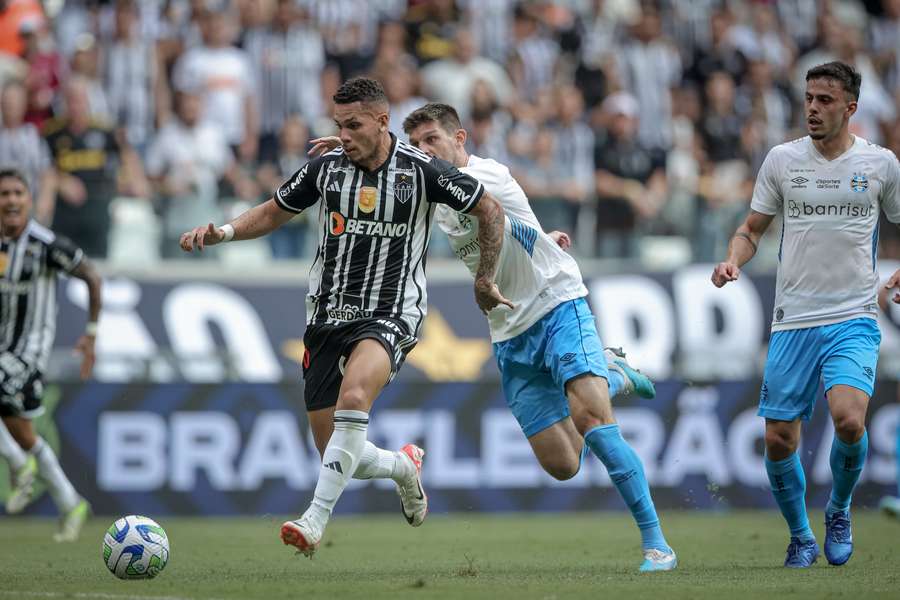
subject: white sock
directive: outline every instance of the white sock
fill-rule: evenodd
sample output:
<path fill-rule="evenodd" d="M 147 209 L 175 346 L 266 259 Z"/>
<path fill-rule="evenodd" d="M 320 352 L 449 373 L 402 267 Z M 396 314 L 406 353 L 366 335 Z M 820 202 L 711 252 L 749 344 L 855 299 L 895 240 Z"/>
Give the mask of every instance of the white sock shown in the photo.
<path fill-rule="evenodd" d="M 12 437 L 4 423 L 0 423 L 0 454 L 7 462 L 13 471 L 17 471 L 25 465 L 27 456 L 25 452 Z"/>
<path fill-rule="evenodd" d="M 77 505 L 80 499 L 74 488 L 64 473 L 53 450 L 42 438 L 38 437 L 36 443 L 30 451 L 36 458 L 40 475 L 47 485 L 53 499 L 61 513 L 68 513 Z"/>
<path fill-rule="evenodd" d="M 369 441 L 366 441 L 359 464 L 353 475 L 354 479 L 384 479 L 389 478 L 399 482 L 409 476 L 407 462 L 402 460 L 399 452 L 386 450 L 379 448 Z"/>
<path fill-rule="evenodd" d="M 312 520 L 323 530 L 338 499 L 356 470 L 365 447 L 368 422 L 368 413 L 363 411 L 345 410 L 337 410 L 334 414 L 334 430 L 323 454 L 323 459 L 318 480 L 311 505 L 303 516 Z"/>

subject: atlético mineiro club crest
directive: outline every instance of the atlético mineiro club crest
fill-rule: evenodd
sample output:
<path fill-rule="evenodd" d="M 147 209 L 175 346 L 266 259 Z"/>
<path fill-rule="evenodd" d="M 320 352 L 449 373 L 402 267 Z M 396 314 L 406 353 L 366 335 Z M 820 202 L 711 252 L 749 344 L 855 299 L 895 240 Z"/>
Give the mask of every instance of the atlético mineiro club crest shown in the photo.
<path fill-rule="evenodd" d="M 394 196 L 401 204 L 405 204 L 412 196 L 414 190 L 411 176 L 406 174 L 401 173 L 396 175 L 394 183 Z"/>
<path fill-rule="evenodd" d="M 865 174 L 859 173 L 854 173 L 850 181 L 850 186 L 852 191 L 859 193 L 865 192 L 868 188 L 869 184 L 868 180 Z"/>

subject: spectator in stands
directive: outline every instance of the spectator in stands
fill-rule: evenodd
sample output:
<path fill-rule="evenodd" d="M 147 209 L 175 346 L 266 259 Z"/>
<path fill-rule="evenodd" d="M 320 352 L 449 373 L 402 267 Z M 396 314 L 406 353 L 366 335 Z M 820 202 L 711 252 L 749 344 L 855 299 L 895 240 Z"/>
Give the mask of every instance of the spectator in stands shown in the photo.
<path fill-rule="evenodd" d="M 295 0 L 278 0 L 273 19 L 269 25 L 249 31 L 245 36 L 244 48 L 249 56 L 251 66 L 259 82 L 260 124 L 260 146 L 271 144 L 277 146 L 278 138 L 286 119 L 291 115 L 300 114 L 309 122 L 313 122 L 323 114 L 321 76 L 325 63 L 325 53 L 323 39 L 296 4 Z"/>
<path fill-rule="evenodd" d="M 518 4 L 515 10 L 513 26 L 514 41 L 508 68 L 519 94 L 520 98 L 533 98 L 542 90 L 550 87 L 553 82 L 560 56 L 560 44 L 548 35 L 535 14 L 535 9 L 524 4 Z"/>
<path fill-rule="evenodd" d="M 103 80 L 100 76 L 99 67 L 99 49 L 94 35 L 85 32 L 75 40 L 75 48 L 70 63 L 70 76 L 80 77 L 85 84 L 87 89 L 89 109 L 92 119 L 104 122 L 112 127 L 116 127 L 116 120 L 112 112 L 107 98 Z"/>
<path fill-rule="evenodd" d="M 24 122 L 27 100 L 25 87 L 20 81 L 12 80 L 4 83 L 0 97 L 0 162 L 3 168 L 14 168 L 25 175 L 31 195 L 35 199 L 34 216 L 41 223 L 49 225 L 55 191 L 55 181 L 49 151 L 47 146 L 39 131 L 33 124 Z"/>
<path fill-rule="evenodd" d="M 606 123 L 606 130 L 596 146 L 594 157 L 596 172 L 597 210 L 596 226 L 598 235 L 596 247 L 598 255 L 607 258 L 636 258 L 638 254 L 638 221 L 656 218 L 666 201 L 667 187 L 665 172 L 665 152 L 646 146 L 638 138 L 640 106 L 636 98 L 625 92 L 617 92 L 607 97 L 601 107 Z"/>
<path fill-rule="evenodd" d="M 44 17 L 40 2 L 33 0 L 0 0 L 0 53 L 16 56 L 21 56 L 24 51 L 24 41 L 20 38 L 19 33 L 25 27 L 36 29 L 44 25 Z"/>
<path fill-rule="evenodd" d="M 231 45 L 235 35 L 235 16 L 230 7 L 219 7 L 202 13 L 200 22 L 203 41 L 202 45 L 187 50 L 177 62 L 173 76 L 175 90 L 194 90 L 198 84 L 202 94 L 204 118 L 223 131 L 227 142 L 241 161 L 253 161 L 257 157 L 259 136 L 259 116 L 256 93 L 257 80 L 247 53 Z"/>
<path fill-rule="evenodd" d="M 453 53 L 450 57 L 432 62 L 422 69 L 421 75 L 424 92 L 430 99 L 448 104 L 456 108 L 461 118 L 465 121 L 470 115 L 472 89 L 476 81 L 481 80 L 487 83 L 492 89 L 501 105 L 506 105 L 513 97 L 513 87 L 509 77 L 502 66 L 486 58 L 479 56 L 472 33 L 463 27 L 456 31 Z"/>
<path fill-rule="evenodd" d="M 393 65 L 385 67 L 384 71 L 376 72 L 376 77 L 383 84 L 391 109 L 389 129 L 400 139 L 405 140 L 407 136 L 402 127 L 403 119 L 413 111 L 427 103 L 426 99 L 418 95 L 418 79 L 415 66 L 402 60 Z"/>
<path fill-rule="evenodd" d="M 25 121 L 41 128 L 46 120 L 51 118 L 54 113 L 53 103 L 57 100 L 57 94 L 62 82 L 64 67 L 62 58 L 54 48 L 50 33 L 45 27 L 26 22 L 20 32 L 25 44 L 23 57 L 27 64 L 27 72 L 25 79 L 28 101 Z"/>
<path fill-rule="evenodd" d="M 147 173 L 161 202 L 163 225 L 162 254 L 169 258 L 185 255 L 178 250 L 177 241 L 184 224 L 206 220 L 216 222 L 221 220 L 223 208 L 219 202 L 219 180 L 226 179 L 240 196 L 247 200 L 254 200 L 257 196 L 255 187 L 238 166 L 222 130 L 214 124 L 202 118 L 202 99 L 200 93 L 189 90 L 182 90 L 175 93 L 176 105 L 175 116 L 160 130 L 148 148 L 146 163 Z"/>
<path fill-rule="evenodd" d="M 671 100 L 670 89 L 680 84 L 682 77 L 682 66 L 677 49 L 662 36 L 660 16 L 656 9 L 645 3 L 640 20 L 632 29 L 632 38 L 618 54 L 621 72 L 627 89 L 637 99 L 641 115 L 653 116 L 640 120 L 638 136 L 643 147 L 667 150 L 671 145 Z"/>
<path fill-rule="evenodd" d="M 714 72 L 723 71 L 732 75 L 737 80 L 741 80 L 746 69 L 746 59 L 734 44 L 731 32 L 733 25 L 733 15 L 725 8 L 714 11 L 710 17 L 710 31 L 711 39 L 709 47 L 694 47 L 692 60 L 685 77 L 701 88 L 705 86 L 707 78 Z"/>
<path fill-rule="evenodd" d="M 123 127 L 129 144 L 142 156 L 157 123 L 163 123 L 170 102 L 167 78 L 156 44 L 140 35 L 140 28 L 138 7 L 134 0 L 116 0 L 114 14 L 115 25 L 113 36 L 101 41 L 102 75 L 106 97 L 117 127 Z"/>
<path fill-rule="evenodd" d="M 129 196 L 147 197 L 148 190 L 140 160 L 123 139 L 117 139 L 107 124 L 95 121 L 91 117 L 87 80 L 73 75 L 64 86 L 64 108 L 62 116 L 47 122 L 43 131 L 55 163 L 58 194 L 54 205 L 52 230 L 70 238 L 91 257 L 103 258 L 107 255 L 108 238 L 111 222 L 109 205 L 118 190 Z"/>
<path fill-rule="evenodd" d="M 277 152 L 261 156 L 261 162 L 257 172 L 257 179 L 265 197 L 272 197 L 280 185 L 300 169 L 309 159 L 307 153 L 310 134 L 307 125 L 299 114 L 285 119 L 278 141 Z M 312 232 L 310 228 L 312 224 L 306 210 L 286 224 L 271 233 L 268 237 L 273 257 L 277 259 L 297 259 L 308 255 L 308 247 Z"/>
<path fill-rule="evenodd" d="M 406 15 L 406 21 L 409 49 L 422 64 L 450 58 L 454 53 L 456 33 L 462 24 L 462 15 L 454 0 L 423 0 L 410 8 Z"/>

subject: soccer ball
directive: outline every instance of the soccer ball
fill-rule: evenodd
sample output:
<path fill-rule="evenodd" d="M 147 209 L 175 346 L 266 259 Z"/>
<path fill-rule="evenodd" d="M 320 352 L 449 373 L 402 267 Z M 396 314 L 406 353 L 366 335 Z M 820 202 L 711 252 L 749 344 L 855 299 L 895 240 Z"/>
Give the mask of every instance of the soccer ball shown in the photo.
<path fill-rule="evenodd" d="M 143 516 L 130 515 L 119 519 L 110 526 L 105 535 L 102 546 L 102 554 L 104 562 L 110 572 L 120 579 L 147 579 L 156 577 L 166 566 L 169 556 L 169 541 L 164 529 L 151 519 Z"/>

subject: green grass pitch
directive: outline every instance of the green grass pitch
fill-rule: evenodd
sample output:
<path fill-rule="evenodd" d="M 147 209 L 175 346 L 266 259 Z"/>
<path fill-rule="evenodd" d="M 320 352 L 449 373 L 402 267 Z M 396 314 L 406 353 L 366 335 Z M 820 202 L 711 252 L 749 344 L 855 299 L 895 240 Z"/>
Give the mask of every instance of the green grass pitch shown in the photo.
<path fill-rule="evenodd" d="M 680 565 L 676 572 L 641 575 L 635 572 L 640 559 L 638 536 L 627 513 L 508 515 L 432 515 L 420 529 L 409 528 L 399 514 L 368 517 L 334 517 L 318 555 L 311 561 L 293 553 L 277 539 L 282 518 L 270 516 L 237 519 L 159 518 L 171 541 L 171 561 L 155 581 L 118 581 L 106 569 L 101 558 L 101 539 L 112 518 L 94 518 L 86 527 L 79 543 L 64 545 L 52 543 L 53 520 L 0 517 L 0 600 L 42 598 L 121 600 L 298 599 L 476 598 L 505 599 L 630 598 L 735 600 L 741 598 L 900 598 L 900 524 L 876 513 L 860 511 L 854 514 L 855 553 L 848 566 L 828 567 L 823 556 L 814 568 L 799 572 L 781 568 L 787 537 L 779 514 L 767 512 L 706 513 L 669 511 L 661 514 L 668 537 L 679 555 Z M 822 543 L 822 525 L 813 527 Z M 818 523 L 820 514 L 810 515 Z"/>

